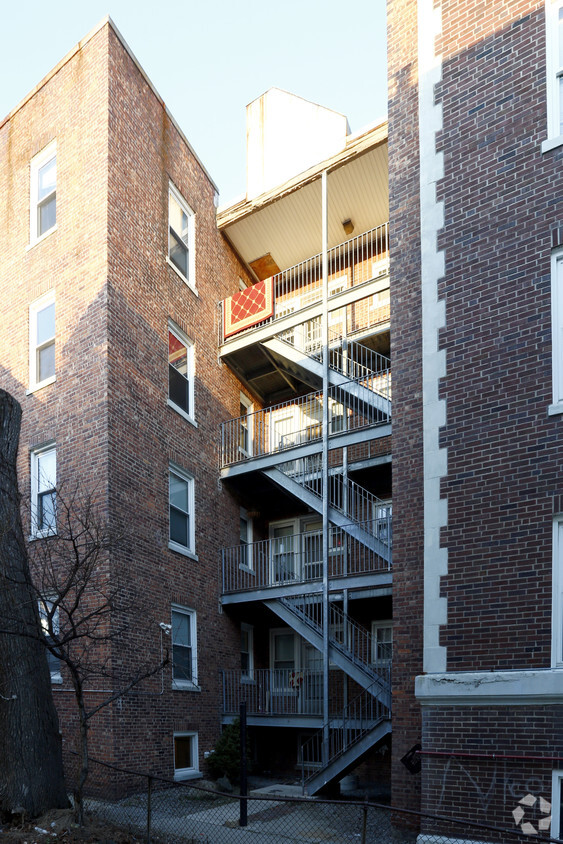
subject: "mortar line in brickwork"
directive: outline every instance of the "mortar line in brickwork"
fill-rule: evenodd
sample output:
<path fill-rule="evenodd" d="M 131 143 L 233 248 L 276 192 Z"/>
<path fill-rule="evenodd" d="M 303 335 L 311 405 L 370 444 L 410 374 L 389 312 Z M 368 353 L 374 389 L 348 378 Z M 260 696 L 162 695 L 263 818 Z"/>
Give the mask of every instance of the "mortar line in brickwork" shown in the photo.
<path fill-rule="evenodd" d="M 454 751 L 429 751 L 421 749 L 416 751 L 417 754 L 428 756 L 453 757 L 492 759 L 506 759 L 528 761 L 540 761 L 545 762 L 558 761 L 563 761 L 563 756 L 543 756 L 521 755 L 494 753 L 477 753 Z"/>

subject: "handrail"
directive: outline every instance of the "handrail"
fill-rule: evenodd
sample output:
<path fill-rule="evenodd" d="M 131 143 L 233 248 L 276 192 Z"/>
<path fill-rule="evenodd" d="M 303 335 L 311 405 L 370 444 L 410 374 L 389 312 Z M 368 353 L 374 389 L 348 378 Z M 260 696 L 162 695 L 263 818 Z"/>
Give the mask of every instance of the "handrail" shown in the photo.
<path fill-rule="evenodd" d="M 314 530 L 277 538 L 272 538 L 223 548 L 221 553 L 222 559 L 222 593 L 227 594 L 246 591 L 252 591 L 317 581 L 322 578 L 323 540 L 322 530 Z M 364 544 L 361 539 L 350 535 L 347 526 L 329 526 L 329 579 L 390 570 L 391 560 L 385 560 L 375 551 Z M 358 528 L 361 533 L 377 536 L 385 543 L 392 533 L 392 519 L 389 507 L 379 518 L 351 523 L 349 527 Z"/>
<path fill-rule="evenodd" d="M 252 457 L 275 453 L 300 445 L 320 440 L 322 436 L 323 402 L 323 390 L 315 392 L 221 422 L 221 468 L 245 461 Z M 389 371 L 358 379 L 351 379 L 341 384 L 330 387 L 327 394 L 329 409 L 329 434 L 335 434 L 389 422 L 391 414 Z"/>
<path fill-rule="evenodd" d="M 329 274 L 328 278 L 329 298 L 334 297 L 344 289 L 358 286 L 388 272 L 388 262 L 389 224 L 385 223 L 336 245 L 328 250 L 328 260 Z M 290 313 L 295 313 L 322 300 L 322 253 L 318 253 L 273 276 L 274 302 L 273 314 L 252 326 L 252 329 L 268 324 Z M 219 339 L 220 344 L 224 343 L 223 322 L 221 318 Z"/>
<path fill-rule="evenodd" d="M 348 615 L 342 610 L 331 602 L 329 606 L 329 644 L 357 665 L 368 675 L 372 677 L 377 677 L 377 672 L 373 667 L 373 645 L 371 633 Z M 299 595 L 301 596 L 284 597 L 280 599 L 284 606 L 288 609 L 313 631 L 322 636 L 324 627 L 324 605 L 319 595 Z"/>
<path fill-rule="evenodd" d="M 387 532 L 382 529 L 381 521 L 391 516 L 391 505 L 376 496 L 352 480 L 345 477 L 342 472 L 334 472 L 329 475 L 329 502 L 330 506 L 357 522 L 371 522 L 376 529 L 376 533 L 388 544 L 392 544 L 391 529 Z M 315 455 L 281 464 L 278 468 L 287 476 L 322 500 L 323 496 L 322 463 L 322 455 Z"/>
<path fill-rule="evenodd" d="M 319 772 L 356 744 L 379 723 L 391 717 L 391 708 L 374 697 L 370 686 L 352 700 L 343 710 L 339 716 L 330 719 L 307 741 L 302 744 L 300 750 L 301 776 L 303 789 Z M 390 686 L 390 669 L 386 669 L 386 681 Z M 324 744 L 324 738 L 328 732 L 328 748 Z M 373 685 L 377 685 L 381 681 L 376 681 Z"/>

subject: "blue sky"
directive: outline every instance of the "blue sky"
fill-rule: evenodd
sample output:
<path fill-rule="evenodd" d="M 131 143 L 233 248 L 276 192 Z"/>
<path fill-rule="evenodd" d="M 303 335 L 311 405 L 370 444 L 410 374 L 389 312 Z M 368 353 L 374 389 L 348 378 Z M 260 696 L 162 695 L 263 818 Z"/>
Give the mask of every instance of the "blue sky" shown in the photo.
<path fill-rule="evenodd" d="M 6 115 L 65 54 L 106 15 L 110 15 L 220 189 L 222 205 L 245 191 L 245 106 L 270 87 L 277 86 L 347 115 L 352 132 L 387 115 L 385 0 L 284 0 L 280 3 L 269 0 L 183 0 L 88 0 L 84 2 L 30 0 L 10 5 L 4 17 L 2 50 L 0 54 L 0 119 Z"/>

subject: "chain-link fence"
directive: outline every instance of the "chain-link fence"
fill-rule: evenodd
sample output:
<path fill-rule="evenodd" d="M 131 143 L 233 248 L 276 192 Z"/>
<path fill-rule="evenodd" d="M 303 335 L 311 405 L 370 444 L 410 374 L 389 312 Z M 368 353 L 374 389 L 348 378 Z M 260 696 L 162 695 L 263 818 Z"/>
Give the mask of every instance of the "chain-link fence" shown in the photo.
<path fill-rule="evenodd" d="M 511 830 L 416 812 L 401 810 L 367 801 L 312 799 L 283 794 L 284 789 L 265 795 L 251 794 L 245 797 L 220 791 L 214 784 L 180 783 L 145 773 L 131 772 L 92 760 L 84 805 L 87 822 L 111 824 L 132 837 L 126 840 L 168 844 L 182 842 L 189 844 L 236 844 L 250 841 L 254 844 L 278 844 L 328 842 L 335 844 L 472 844 L 479 841 L 494 844 L 516 844 L 530 841 L 530 836 L 515 828 Z M 549 829 L 538 830 L 538 838 L 543 841 L 558 841 L 549 837 Z"/>

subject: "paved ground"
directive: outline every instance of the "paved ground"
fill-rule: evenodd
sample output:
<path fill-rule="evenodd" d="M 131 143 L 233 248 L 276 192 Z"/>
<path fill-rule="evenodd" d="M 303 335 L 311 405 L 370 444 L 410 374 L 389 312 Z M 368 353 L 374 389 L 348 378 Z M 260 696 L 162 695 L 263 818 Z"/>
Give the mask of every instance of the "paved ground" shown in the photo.
<path fill-rule="evenodd" d="M 273 799 L 248 799 L 248 827 L 239 827 L 239 798 L 207 794 L 191 789 L 168 789 L 152 794 L 152 837 L 154 842 L 183 842 L 207 844 L 238 844 L 243 841 L 252 844 L 320 844 L 325 841 L 334 844 L 361 844 L 365 812 L 361 806 L 343 803 L 324 804 L 316 800 L 300 801 L 285 801 Z M 89 802 L 89 809 L 97 816 L 136 831 L 145 831 L 147 819 L 147 794 L 140 794 L 115 803 L 97 800 Z M 389 812 L 384 809 L 369 808 L 367 812 L 365 841 L 371 844 L 414 844 L 417 836 L 394 829 L 391 824 Z"/>

